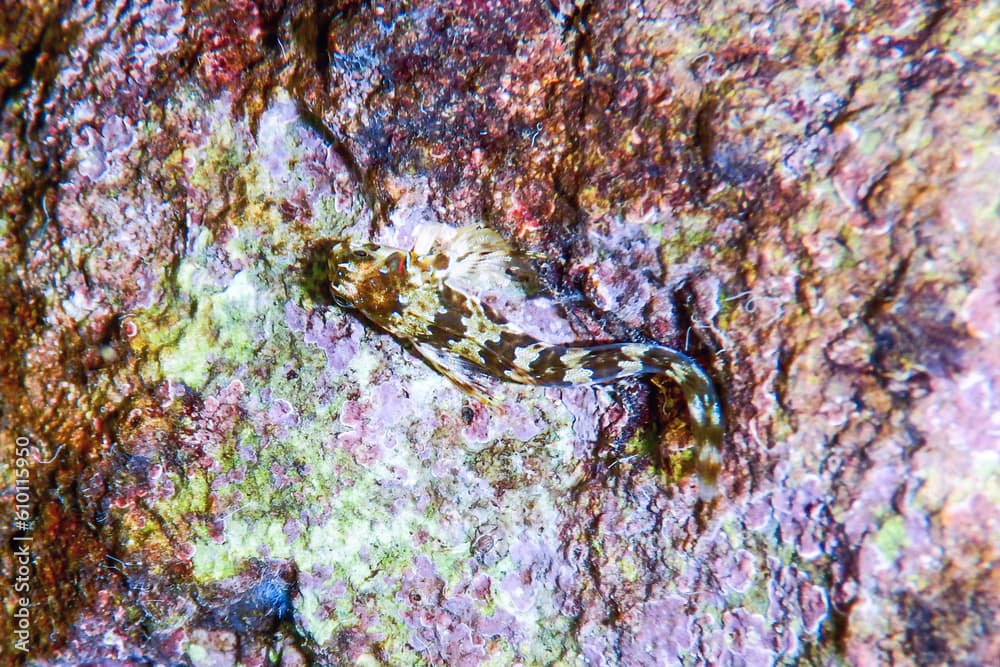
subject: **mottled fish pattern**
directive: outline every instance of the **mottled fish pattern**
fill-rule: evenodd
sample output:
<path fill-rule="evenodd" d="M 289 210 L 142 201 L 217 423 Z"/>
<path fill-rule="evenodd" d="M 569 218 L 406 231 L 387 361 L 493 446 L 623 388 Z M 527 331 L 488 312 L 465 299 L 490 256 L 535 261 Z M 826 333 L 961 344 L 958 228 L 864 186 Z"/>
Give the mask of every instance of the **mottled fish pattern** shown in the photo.
<path fill-rule="evenodd" d="M 531 276 L 524 257 L 512 251 L 496 232 L 474 227 L 461 230 L 438 251 L 423 254 L 367 243 L 343 241 L 333 247 L 328 258 L 331 295 L 340 306 L 355 309 L 369 322 L 391 334 L 470 395 L 492 404 L 484 374 L 502 380 L 531 385 L 568 386 L 607 383 L 623 378 L 642 375 L 663 375 L 680 385 L 686 399 L 696 446 L 696 466 L 702 500 L 713 498 L 722 459 L 723 424 L 720 403 L 711 380 L 693 359 L 677 350 L 656 344 L 616 343 L 583 346 L 545 343 L 528 335 L 478 298 L 478 290 L 516 284 L 515 276 Z"/>

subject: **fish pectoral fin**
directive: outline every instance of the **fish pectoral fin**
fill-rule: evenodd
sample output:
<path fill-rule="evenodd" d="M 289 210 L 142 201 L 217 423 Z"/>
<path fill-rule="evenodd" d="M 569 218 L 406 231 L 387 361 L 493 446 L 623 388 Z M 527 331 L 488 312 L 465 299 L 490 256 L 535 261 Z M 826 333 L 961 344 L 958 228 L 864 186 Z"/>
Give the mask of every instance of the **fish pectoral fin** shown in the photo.
<path fill-rule="evenodd" d="M 417 343 L 413 345 L 414 351 L 429 365 L 436 371 L 450 380 L 463 392 L 482 403 L 495 408 L 500 406 L 501 401 L 494 396 L 496 387 L 489 377 L 479 372 L 467 362 L 459 357 L 443 353 L 428 343 Z"/>

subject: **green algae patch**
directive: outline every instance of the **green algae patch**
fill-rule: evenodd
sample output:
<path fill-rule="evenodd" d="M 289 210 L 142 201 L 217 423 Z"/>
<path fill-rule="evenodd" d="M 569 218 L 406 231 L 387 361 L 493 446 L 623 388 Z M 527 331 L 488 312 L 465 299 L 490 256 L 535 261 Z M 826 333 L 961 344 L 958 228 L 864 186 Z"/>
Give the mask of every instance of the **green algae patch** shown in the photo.
<path fill-rule="evenodd" d="M 281 519 L 276 516 L 260 516 L 238 521 L 235 516 L 230 516 L 227 520 L 223 539 L 217 542 L 210 539 L 199 540 L 195 543 L 196 551 L 192 561 L 195 579 L 204 582 L 218 581 L 237 575 L 244 564 L 260 552 L 261 545 L 269 547 L 274 558 L 287 558 L 291 551 L 287 546 L 288 541 L 282 530 Z"/>
<path fill-rule="evenodd" d="M 206 103 L 195 91 L 176 99 L 174 113 L 204 118 L 211 131 L 202 143 L 171 154 L 165 166 L 189 173 L 188 186 L 204 192 L 208 205 L 202 213 L 205 221 L 177 265 L 159 274 L 156 301 L 129 314 L 138 331 L 131 343 L 134 350 L 147 358 L 143 374 L 147 381 L 171 380 L 197 391 L 209 390 L 214 378 L 224 378 L 242 365 L 250 365 L 274 333 L 286 333 L 280 304 L 293 296 L 302 296 L 292 269 L 310 239 L 302 237 L 296 220 L 284 220 L 274 202 L 286 199 L 290 180 L 311 178 L 294 167 L 307 159 L 302 124 L 275 123 L 269 132 L 281 142 L 280 159 L 274 156 L 273 146 L 263 152 L 256 149 L 254 139 L 221 106 L 223 102 Z M 311 222 L 312 230 L 319 238 L 333 236 L 352 221 L 353 210 L 346 215 L 336 209 L 334 192 L 316 198 L 317 217 Z M 220 202 L 228 202 L 238 214 L 230 215 Z M 145 129 L 154 134 L 159 126 L 151 125 Z"/>
<path fill-rule="evenodd" d="M 874 541 L 879 550 L 889 563 L 896 560 L 907 542 L 905 525 L 903 517 L 897 515 L 889 518 L 884 522 L 878 532 L 875 534 Z"/>
<path fill-rule="evenodd" d="M 160 360 L 162 373 L 166 378 L 179 381 L 196 390 L 203 388 L 207 381 L 210 367 L 209 356 L 214 348 L 215 336 L 210 324 L 210 308 L 199 307 L 194 322 L 185 328 L 175 346 L 163 353 Z"/>
<path fill-rule="evenodd" d="M 715 237 L 715 226 L 711 218 L 706 215 L 692 215 L 681 217 L 673 221 L 672 225 L 665 230 L 665 235 L 660 245 L 660 255 L 662 263 L 666 266 L 683 262 L 699 249 L 712 243 Z"/>
<path fill-rule="evenodd" d="M 202 646 L 193 642 L 188 644 L 186 652 L 188 657 L 196 667 L 206 666 L 207 667 L 212 664 L 208 651 Z"/>
<path fill-rule="evenodd" d="M 226 520 L 221 535 L 196 539 L 193 566 L 195 580 L 207 583 L 238 575 L 246 561 L 262 556 L 291 560 L 300 572 L 321 577 L 322 585 L 306 588 L 296 600 L 296 616 L 319 645 L 335 642 L 340 633 L 363 631 L 380 637 L 380 650 L 404 663 L 413 659 L 405 617 L 413 600 L 402 592 L 423 558 L 446 594 L 462 590 L 477 571 L 497 583 L 516 569 L 508 557 L 487 568 L 473 567 L 468 554 L 474 528 L 463 515 L 464 500 L 450 491 L 451 480 L 435 480 L 431 464 L 419 461 L 403 446 L 391 455 L 362 465 L 355 461 L 345 445 L 329 446 L 345 428 L 331 414 L 316 415 L 268 446 L 256 447 L 258 461 L 241 482 L 219 486 L 214 492 Z M 511 511 L 506 532 L 515 535 L 523 518 L 518 511 L 533 496 L 536 510 L 546 516 L 536 519 L 553 531 L 557 525 L 555 501 L 543 502 L 531 485 L 510 491 L 499 509 Z M 518 654 L 540 655 L 550 650 L 531 641 L 521 648 L 498 641 L 490 653 L 491 664 L 504 664 Z M 269 470 L 292 465 L 309 473 L 286 486 L 275 485 Z M 480 613 L 497 614 L 497 607 L 514 610 L 518 604 L 494 586 L 491 602 Z M 315 517 L 293 537 L 289 537 L 288 526 L 304 515 Z M 357 605 L 359 600 L 372 600 L 378 617 L 370 620 Z M 414 476 L 401 488 L 397 479 L 404 468 Z M 333 587 L 343 587 L 344 595 L 330 596 Z"/>

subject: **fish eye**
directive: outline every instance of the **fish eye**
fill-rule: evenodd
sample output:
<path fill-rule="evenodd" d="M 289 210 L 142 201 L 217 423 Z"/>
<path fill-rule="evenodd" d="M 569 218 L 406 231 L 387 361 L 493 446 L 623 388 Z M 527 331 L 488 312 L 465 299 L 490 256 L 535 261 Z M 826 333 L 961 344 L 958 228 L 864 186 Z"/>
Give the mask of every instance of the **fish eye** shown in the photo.
<path fill-rule="evenodd" d="M 349 309 L 353 308 L 353 304 L 339 295 L 334 294 L 332 297 L 333 302 L 340 308 Z"/>
<path fill-rule="evenodd" d="M 358 259 L 365 260 L 369 259 L 372 257 L 371 253 L 366 250 L 359 248 L 353 250 L 353 256 Z"/>

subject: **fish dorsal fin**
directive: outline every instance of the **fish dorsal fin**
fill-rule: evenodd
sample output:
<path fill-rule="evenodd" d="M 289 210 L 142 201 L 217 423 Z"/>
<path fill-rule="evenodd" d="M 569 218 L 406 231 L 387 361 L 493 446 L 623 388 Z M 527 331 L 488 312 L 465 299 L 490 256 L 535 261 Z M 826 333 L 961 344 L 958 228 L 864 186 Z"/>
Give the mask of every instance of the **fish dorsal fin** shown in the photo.
<path fill-rule="evenodd" d="M 460 256 L 478 252 L 483 253 L 493 252 L 510 254 L 515 251 L 502 236 L 494 230 L 479 226 L 467 226 L 456 230 L 454 235 L 450 242 L 450 250 L 456 256 Z"/>
<path fill-rule="evenodd" d="M 481 290 L 512 290 L 531 293 L 537 290 L 539 279 L 530 262 L 531 256 L 513 249 L 502 236 L 490 229 L 472 226 L 459 229 L 447 245 L 446 251 L 451 259 L 446 280 L 455 289 L 467 291 L 470 287 Z"/>

